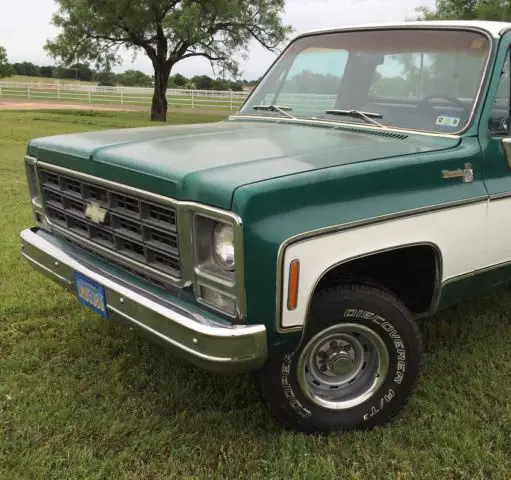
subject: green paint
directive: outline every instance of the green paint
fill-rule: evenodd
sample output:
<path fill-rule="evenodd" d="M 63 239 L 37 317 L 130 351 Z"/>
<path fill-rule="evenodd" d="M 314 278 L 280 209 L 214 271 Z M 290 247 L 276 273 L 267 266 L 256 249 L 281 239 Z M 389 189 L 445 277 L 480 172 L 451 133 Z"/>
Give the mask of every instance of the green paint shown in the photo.
<path fill-rule="evenodd" d="M 498 286 L 509 282 L 511 278 L 511 264 L 500 265 L 482 272 L 477 272 L 472 275 L 465 276 L 446 283 L 442 287 L 441 294 L 439 300 L 438 309 L 442 309 L 449 306 L 460 302 L 460 300 L 469 299 L 474 296 L 479 295 Z"/>
<path fill-rule="evenodd" d="M 415 136 L 400 141 L 370 134 L 354 133 L 339 130 L 336 126 L 322 127 L 271 122 L 224 121 L 219 123 L 106 131 L 52 137 L 32 140 L 27 151 L 40 160 L 182 200 L 196 201 L 229 210 L 234 191 L 241 186 L 287 176 L 371 160 L 451 148 L 457 140 Z"/>

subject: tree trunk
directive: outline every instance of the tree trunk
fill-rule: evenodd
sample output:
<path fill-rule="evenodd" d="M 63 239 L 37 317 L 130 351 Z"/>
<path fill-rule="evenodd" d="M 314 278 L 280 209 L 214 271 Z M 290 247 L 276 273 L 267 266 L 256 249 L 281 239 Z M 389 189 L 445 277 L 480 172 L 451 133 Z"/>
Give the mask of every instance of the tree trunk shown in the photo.
<path fill-rule="evenodd" d="M 155 69 L 155 82 L 151 108 L 151 114 L 150 119 L 153 121 L 157 121 L 166 122 L 167 112 L 166 90 L 167 90 L 170 73 L 170 68 L 164 65 L 154 65 Z"/>

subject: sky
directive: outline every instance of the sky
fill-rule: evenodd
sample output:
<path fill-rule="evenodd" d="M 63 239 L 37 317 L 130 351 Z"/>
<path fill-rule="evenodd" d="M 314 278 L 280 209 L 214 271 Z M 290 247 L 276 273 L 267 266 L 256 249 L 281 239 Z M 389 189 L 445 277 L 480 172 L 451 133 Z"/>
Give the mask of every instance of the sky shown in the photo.
<path fill-rule="evenodd" d="M 293 26 L 296 34 L 319 28 L 392 21 L 402 21 L 415 15 L 415 8 L 422 5 L 433 7 L 435 0 L 287 0 L 285 12 L 283 16 L 284 22 Z M 54 0 L 24 0 L 18 1 L 0 0 L 0 46 L 6 47 L 9 63 L 26 61 L 41 65 L 50 65 L 56 63 L 44 53 L 43 46 L 47 39 L 55 37 L 59 30 L 51 24 L 51 17 L 57 8 Z M 276 57 L 254 42 L 250 47 L 248 59 L 241 62 L 242 76 L 247 79 L 255 79 L 262 75 Z M 180 62 L 174 69 L 172 74 L 179 73 L 189 76 L 213 73 L 208 61 L 198 58 L 191 58 Z M 137 69 L 151 75 L 152 67 L 148 59 L 140 53 L 133 62 L 132 53 L 124 52 L 123 57 L 124 61 L 121 67 L 114 68 L 118 71 Z"/>

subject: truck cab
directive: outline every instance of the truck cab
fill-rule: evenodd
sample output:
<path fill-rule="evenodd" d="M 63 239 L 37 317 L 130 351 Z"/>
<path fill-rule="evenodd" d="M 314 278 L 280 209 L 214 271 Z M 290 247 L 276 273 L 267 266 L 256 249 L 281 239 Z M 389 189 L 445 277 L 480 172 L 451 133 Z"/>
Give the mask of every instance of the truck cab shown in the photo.
<path fill-rule="evenodd" d="M 387 422 L 405 405 L 419 379 L 423 343 L 415 320 L 511 279 L 511 177 L 510 68 L 511 24 L 495 22 L 447 21 L 355 26 L 304 33 L 291 40 L 237 113 L 218 123 L 178 126 L 163 126 L 72 134 L 34 139 L 28 144 L 25 162 L 35 225 L 21 233 L 22 254 L 37 270 L 59 283 L 100 316 L 120 322 L 181 355 L 199 367 L 227 375 L 251 371 L 265 405 L 284 427 L 309 433 L 367 429 Z"/>

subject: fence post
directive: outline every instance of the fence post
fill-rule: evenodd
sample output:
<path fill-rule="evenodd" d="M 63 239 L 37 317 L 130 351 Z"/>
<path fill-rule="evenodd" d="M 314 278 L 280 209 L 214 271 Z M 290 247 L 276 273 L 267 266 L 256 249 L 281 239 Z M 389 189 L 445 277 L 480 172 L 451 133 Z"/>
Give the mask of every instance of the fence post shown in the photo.
<path fill-rule="evenodd" d="M 194 106 L 194 92 L 192 89 L 191 93 L 192 103 L 191 107 L 193 110 Z"/>
<path fill-rule="evenodd" d="M 27 93 L 28 99 L 31 99 L 30 92 L 30 87 L 31 86 L 27 85 Z"/>
<path fill-rule="evenodd" d="M 2 98 L 2 90 L 0 86 L 0 98 Z"/>
<path fill-rule="evenodd" d="M 88 94 L 88 103 L 91 104 L 91 94 L 89 89 Z"/>
<path fill-rule="evenodd" d="M 233 108 L 233 92 L 231 89 L 230 94 L 230 109 L 232 112 Z"/>
<path fill-rule="evenodd" d="M 59 101 L 61 100 L 60 89 L 60 84 L 57 84 L 57 96 Z"/>
<path fill-rule="evenodd" d="M 123 93 L 121 90 L 120 95 L 121 101 L 121 105 L 125 104 L 124 103 L 123 97 Z"/>

